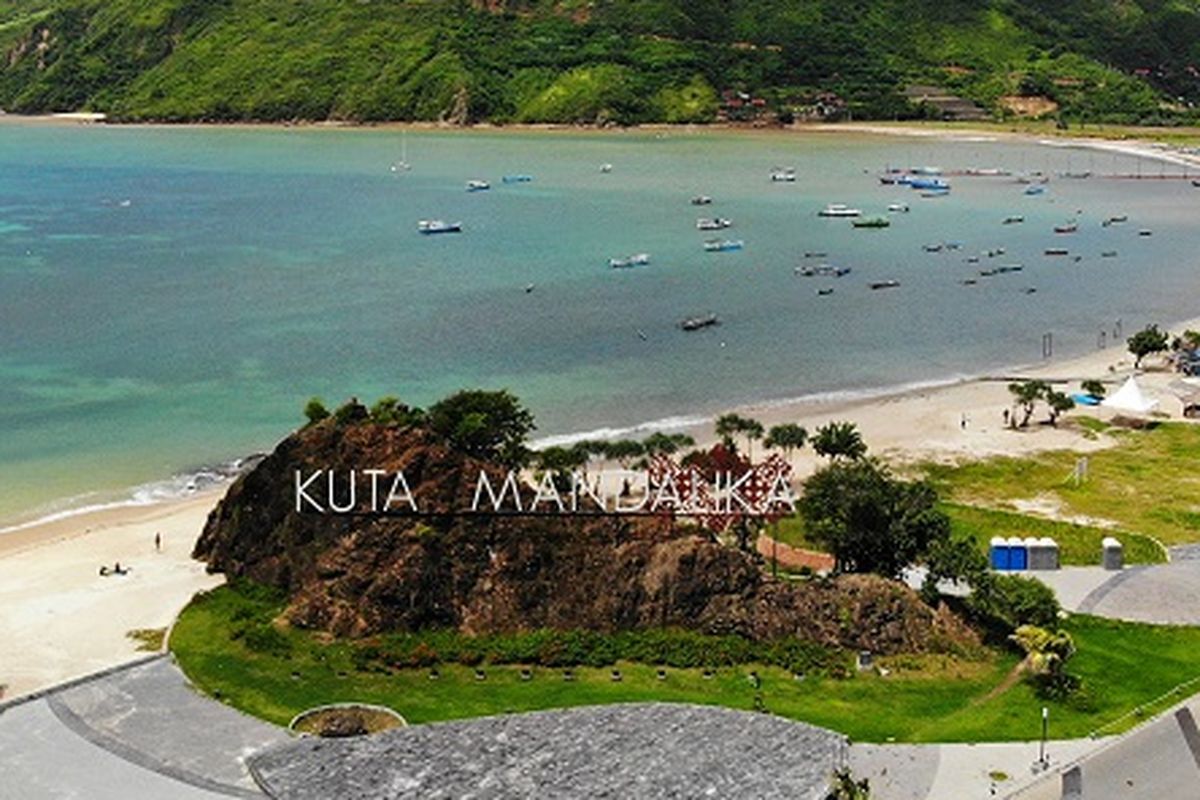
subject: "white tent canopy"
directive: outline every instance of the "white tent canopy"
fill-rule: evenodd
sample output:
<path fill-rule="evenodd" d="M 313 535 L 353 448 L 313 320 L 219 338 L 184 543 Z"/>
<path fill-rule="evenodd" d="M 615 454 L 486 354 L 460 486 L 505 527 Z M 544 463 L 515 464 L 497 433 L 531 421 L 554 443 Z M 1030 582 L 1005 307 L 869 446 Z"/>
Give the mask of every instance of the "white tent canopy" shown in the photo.
<path fill-rule="evenodd" d="M 1103 401 L 1101 406 L 1118 411 L 1136 413 L 1144 413 L 1148 412 L 1158 405 L 1158 401 L 1146 397 L 1134 378 L 1130 376 L 1118 391 Z"/>

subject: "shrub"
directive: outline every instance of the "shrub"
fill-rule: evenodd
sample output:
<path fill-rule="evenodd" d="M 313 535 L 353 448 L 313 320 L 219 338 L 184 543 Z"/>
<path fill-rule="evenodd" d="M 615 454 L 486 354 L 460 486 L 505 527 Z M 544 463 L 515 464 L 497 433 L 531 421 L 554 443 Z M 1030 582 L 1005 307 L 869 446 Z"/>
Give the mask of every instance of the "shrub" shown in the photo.
<path fill-rule="evenodd" d="M 304 414 L 308 425 L 313 425 L 329 417 L 330 413 L 320 398 L 314 396 L 308 400 L 304 408 Z"/>
<path fill-rule="evenodd" d="M 1006 635 L 1024 624 L 1045 627 L 1054 625 L 1061 610 L 1052 590 L 1037 580 L 1013 575 L 995 575 L 988 573 L 977 579 L 973 586 L 973 590 L 966 600 L 966 607 L 980 622 Z"/>

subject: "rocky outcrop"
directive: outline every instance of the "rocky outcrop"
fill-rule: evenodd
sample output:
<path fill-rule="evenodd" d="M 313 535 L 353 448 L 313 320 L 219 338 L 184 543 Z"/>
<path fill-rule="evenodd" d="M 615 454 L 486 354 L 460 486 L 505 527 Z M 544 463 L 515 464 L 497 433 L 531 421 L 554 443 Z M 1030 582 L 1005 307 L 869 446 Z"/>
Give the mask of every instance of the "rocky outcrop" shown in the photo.
<path fill-rule="evenodd" d="M 294 472 L 329 468 L 402 470 L 423 511 L 439 512 L 470 507 L 479 470 L 488 470 L 499 484 L 501 471 L 451 451 L 420 427 L 390 427 L 363 422 L 344 426 L 328 420 L 287 438 L 253 470 L 237 480 L 210 517 L 194 552 L 214 570 L 281 587 L 291 599 L 284 616 L 294 625 L 350 636 L 433 627 L 453 627 L 469 634 L 547 628 L 611 630 L 666 626 L 768 639 L 793 636 L 825 644 L 887 652 L 927 650 L 951 640 L 972 640 L 972 634 L 951 615 L 939 616 L 905 586 L 868 575 L 796 584 L 772 580 L 763 573 L 759 557 L 729 548 L 665 520 L 627 517 L 482 517 L 477 515 L 343 516 L 296 512 Z"/>

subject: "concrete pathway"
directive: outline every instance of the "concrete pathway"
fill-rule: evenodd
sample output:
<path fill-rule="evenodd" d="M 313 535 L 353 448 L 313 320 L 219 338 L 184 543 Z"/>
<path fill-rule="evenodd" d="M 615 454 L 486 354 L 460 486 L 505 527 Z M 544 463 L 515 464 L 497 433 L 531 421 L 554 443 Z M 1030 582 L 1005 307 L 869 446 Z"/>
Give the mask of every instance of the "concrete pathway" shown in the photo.
<path fill-rule="evenodd" d="M 17 701 L 0 708 L 0 800 L 36 800 L 40 798 L 85 798 L 97 800 L 157 800 L 161 798 L 262 798 L 244 763 L 247 754 L 291 739 L 284 730 L 254 719 L 195 692 L 170 660 L 165 657 L 119 669 L 25 702 Z"/>

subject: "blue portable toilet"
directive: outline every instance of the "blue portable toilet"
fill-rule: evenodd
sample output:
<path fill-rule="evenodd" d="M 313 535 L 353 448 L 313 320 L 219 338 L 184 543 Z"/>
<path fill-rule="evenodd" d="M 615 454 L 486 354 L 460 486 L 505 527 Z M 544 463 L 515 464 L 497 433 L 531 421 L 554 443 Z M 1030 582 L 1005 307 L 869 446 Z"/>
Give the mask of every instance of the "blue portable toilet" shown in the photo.
<path fill-rule="evenodd" d="M 989 553 L 989 561 L 993 570 L 1006 570 L 1010 569 L 1010 552 L 1006 538 L 1002 537 L 993 537 L 990 542 Z"/>
<path fill-rule="evenodd" d="M 1026 542 L 1022 539 L 1018 537 L 1010 537 L 1007 542 L 1009 550 L 1009 570 L 1024 570 L 1028 569 L 1028 551 Z"/>

